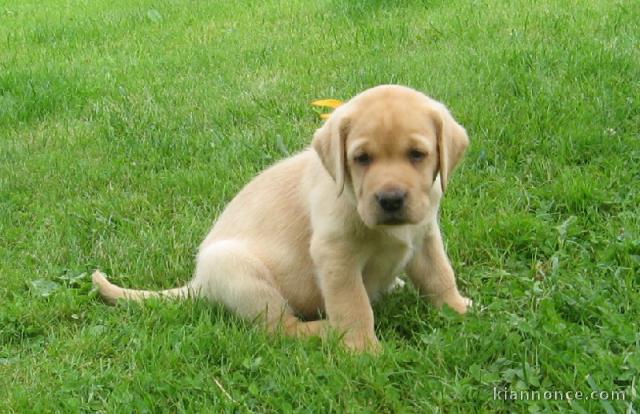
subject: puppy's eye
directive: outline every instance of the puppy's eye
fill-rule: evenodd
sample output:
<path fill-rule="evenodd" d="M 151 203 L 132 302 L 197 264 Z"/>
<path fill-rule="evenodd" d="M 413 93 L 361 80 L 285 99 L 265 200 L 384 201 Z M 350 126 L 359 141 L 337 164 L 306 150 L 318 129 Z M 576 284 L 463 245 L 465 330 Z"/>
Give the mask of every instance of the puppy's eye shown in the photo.
<path fill-rule="evenodd" d="M 408 152 L 408 157 L 411 162 L 416 163 L 420 162 L 421 161 L 426 157 L 426 153 L 422 152 L 423 151 L 413 149 Z"/>
<path fill-rule="evenodd" d="M 367 166 L 371 164 L 373 160 L 373 159 L 370 155 L 366 153 L 362 153 L 354 157 L 354 161 L 358 164 L 362 166 Z"/>

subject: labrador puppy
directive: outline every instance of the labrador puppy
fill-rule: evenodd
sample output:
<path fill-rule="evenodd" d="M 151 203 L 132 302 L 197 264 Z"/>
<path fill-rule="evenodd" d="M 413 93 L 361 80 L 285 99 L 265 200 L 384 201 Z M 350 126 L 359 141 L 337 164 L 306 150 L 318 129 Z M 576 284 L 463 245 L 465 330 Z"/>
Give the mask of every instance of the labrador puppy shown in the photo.
<path fill-rule="evenodd" d="M 269 168 L 254 179 L 231 201 L 200 246 L 194 278 L 184 287 L 156 292 L 125 289 L 110 283 L 100 271 L 94 272 L 93 281 L 103 298 L 113 304 L 120 298 L 139 300 L 150 297 L 205 297 L 226 307 L 244 318 L 260 321 L 269 330 L 294 335 L 325 335 L 329 327 L 341 333 L 344 343 L 354 351 L 376 350 L 379 346 L 374 330 L 374 318 L 371 303 L 394 284 L 396 275 L 405 272 L 421 294 L 438 307 L 446 304 L 463 315 L 472 302 L 459 293 L 453 271 L 445 251 L 437 219 L 439 204 L 452 172 L 461 159 L 469 142 L 466 132 L 442 104 L 410 88 L 392 85 L 382 85 L 365 91 L 338 108 L 315 133 L 310 148 Z"/>

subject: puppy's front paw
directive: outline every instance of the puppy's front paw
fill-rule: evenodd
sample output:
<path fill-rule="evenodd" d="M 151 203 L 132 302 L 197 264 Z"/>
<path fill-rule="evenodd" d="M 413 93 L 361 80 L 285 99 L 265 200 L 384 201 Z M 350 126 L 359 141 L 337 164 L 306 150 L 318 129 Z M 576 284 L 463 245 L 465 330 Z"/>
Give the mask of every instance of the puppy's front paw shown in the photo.
<path fill-rule="evenodd" d="M 461 295 L 456 288 L 444 293 L 436 305 L 440 307 L 445 304 L 447 305 L 457 312 L 461 314 L 465 314 L 473 305 L 473 301 L 470 299 Z"/>
<path fill-rule="evenodd" d="M 353 334 L 346 334 L 344 338 L 343 337 L 343 342 L 349 350 L 354 352 L 359 353 L 365 352 L 373 354 L 379 354 L 381 351 L 381 345 L 379 341 L 375 336 L 371 337 L 363 335 Z"/>
<path fill-rule="evenodd" d="M 453 309 L 457 312 L 461 314 L 465 314 L 473 305 L 473 301 L 467 297 L 459 296 L 459 297 L 446 303 Z"/>
<path fill-rule="evenodd" d="M 454 307 L 452 306 L 455 310 L 461 314 L 465 314 L 473 305 L 473 301 L 470 299 L 466 297 L 461 296 L 461 303 L 457 306 L 459 307 Z"/>

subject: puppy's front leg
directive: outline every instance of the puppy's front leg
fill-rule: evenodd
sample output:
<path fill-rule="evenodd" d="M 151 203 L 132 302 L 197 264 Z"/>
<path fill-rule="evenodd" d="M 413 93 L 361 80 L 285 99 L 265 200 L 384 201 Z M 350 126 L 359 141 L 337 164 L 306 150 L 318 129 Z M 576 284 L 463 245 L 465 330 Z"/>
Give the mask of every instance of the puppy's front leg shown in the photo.
<path fill-rule="evenodd" d="M 331 326 L 344 334 L 343 340 L 347 347 L 356 351 L 378 351 L 379 344 L 374 331 L 374 319 L 373 312 L 368 295 L 363 282 L 362 275 L 352 251 L 347 246 L 341 248 L 332 243 L 332 245 L 312 248 L 312 256 L 314 260 L 320 287 L 324 298 L 325 308 Z"/>
<path fill-rule="evenodd" d="M 420 292 L 433 304 L 438 307 L 446 304 L 461 314 L 465 313 L 472 304 L 471 300 L 461 295 L 457 288 L 454 272 L 445 251 L 439 227 L 434 223 L 424 238 L 422 247 L 408 265 L 407 272 L 409 277 Z"/>

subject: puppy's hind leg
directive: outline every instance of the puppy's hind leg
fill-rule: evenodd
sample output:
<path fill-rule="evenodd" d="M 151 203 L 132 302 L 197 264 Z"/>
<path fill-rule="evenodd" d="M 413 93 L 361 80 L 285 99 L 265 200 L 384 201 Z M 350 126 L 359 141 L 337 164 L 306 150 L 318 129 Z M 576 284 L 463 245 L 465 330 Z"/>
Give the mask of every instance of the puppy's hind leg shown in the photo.
<path fill-rule="evenodd" d="M 246 320 L 256 321 L 264 325 L 269 332 L 276 332 L 282 330 L 285 334 L 298 336 L 315 335 L 322 335 L 321 325 L 316 322 L 302 322 L 297 318 L 285 299 L 277 289 L 269 270 L 261 260 L 255 256 L 244 242 L 236 240 L 225 240 L 215 242 L 202 248 L 198 256 L 195 276 L 191 284 L 193 288 L 199 290 L 202 296 L 208 297 L 215 302 L 223 304 L 227 308 Z"/>

